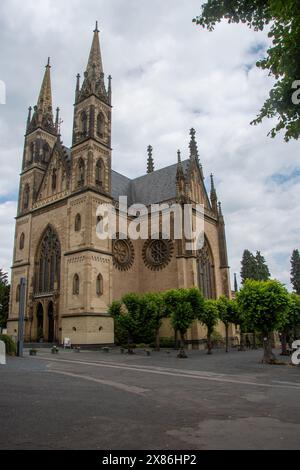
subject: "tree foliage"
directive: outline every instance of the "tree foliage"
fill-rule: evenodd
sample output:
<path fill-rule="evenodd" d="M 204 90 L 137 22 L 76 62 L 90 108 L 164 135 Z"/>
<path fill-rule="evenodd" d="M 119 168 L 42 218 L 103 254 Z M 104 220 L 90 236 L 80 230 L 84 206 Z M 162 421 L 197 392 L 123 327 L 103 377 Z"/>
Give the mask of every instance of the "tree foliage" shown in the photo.
<path fill-rule="evenodd" d="M 10 287 L 8 283 L 8 275 L 4 271 L 0 269 L 0 327 L 6 327 L 9 311 L 9 303 Z"/>
<path fill-rule="evenodd" d="M 285 130 L 285 140 L 287 141 L 293 138 L 297 139 L 300 134 L 300 105 L 293 101 L 295 90 L 295 82 L 300 80 L 300 17 L 299 0 L 207 0 L 202 6 L 202 13 L 193 20 L 197 24 L 212 31 L 223 18 L 230 23 L 243 23 L 257 31 L 267 29 L 267 34 L 271 41 L 271 45 L 266 52 L 266 57 L 257 62 L 257 66 L 263 70 L 268 70 L 270 75 L 275 79 L 274 87 L 270 91 L 269 96 L 263 105 L 259 114 L 252 124 L 260 124 L 264 118 L 277 118 L 278 122 L 270 131 L 270 135 L 274 138 L 279 131 Z"/>
<path fill-rule="evenodd" d="M 240 320 L 238 313 L 238 308 L 237 304 L 235 300 L 228 299 L 226 296 L 222 296 L 217 300 L 216 305 L 217 305 L 219 318 L 223 323 L 225 327 L 226 341 L 226 352 L 230 351 L 229 350 L 229 328 L 230 324 L 237 324 Z"/>
<path fill-rule="evenodd" d="M 293 252 L 291 259 L 291 282 L 293 286 L 294 290 L 296 294 L 300 295 L 300 255 L 299 250 L 295 249 Z"/>
<path fill-rule="evenodd" d="M 248 250 L 244 250 L 243 257 L 241 263 L 241 278 L 243 283 L 248 279 L 260 281 L 267 281 L 270 277 L 270 272 L 265 260 L 263 256 L 260 251 L 257 251 L 255 256 Z"/>
<path fill-rule="evenodd" d="M 216 300 L 206 299 L 204 303 L 204 308 L 202 312 L 198 317 L 198 319 L 207 329 L 207 344 L 208 354 L 212 354 L 212 344 L 211 337 L 214 330 L 217 324 L 219 319 L 217 303 Z"/>
<path fill-rule="evenodd" d="M 247 280 L 237 296 L 237 300 L 240 308 L 243 312 L 246 324 L 252 330 L 256 330 L 262 333 L 265 339 L 264 344 L 264 362 L 272 362 L 275 358 L 272 352 L 272 346 L 271 337 L 273 332 L 281 330 L 287 322 L 290 305 L 290 296 L 285 287 L 279 282 L 275 280 L 271 280 L 263 282 L 251 280 Z"/>

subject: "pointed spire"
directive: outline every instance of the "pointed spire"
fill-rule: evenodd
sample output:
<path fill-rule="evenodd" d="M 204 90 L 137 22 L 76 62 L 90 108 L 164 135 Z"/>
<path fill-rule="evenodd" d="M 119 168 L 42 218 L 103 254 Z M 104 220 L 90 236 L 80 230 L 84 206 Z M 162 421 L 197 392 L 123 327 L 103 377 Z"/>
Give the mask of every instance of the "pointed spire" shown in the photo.
<path fill-rule="evenodd" d="M 86 72 L 88 73 L 89 77 L 93 77 L 94 72 L 98 78 L 103 72 L 102 60 L 100 48 L 99 35 L 98 22 L 96 22 L 92 44 L 88 61 Z"/>
<path fill-rule="evenodd" d="M 54 135 L 56 134 L 56 131 L 53 119 L 52 95 L 51 80 L 51 72 L 50 58 L 49 56 L 47 63 L 38 99 L 37 104 L 34 108 L 33 116 L 31 116 L 31 110 L 28 116 L 27 132 L 32 132 L 40 127 Z"/>
<path fill-rule="evenodd" d="M 28 113 L 27 124 L 27 128 L 28 130 L 31 121 L 32 109 L 31 105 L 28 109 Z"/>
<path fill-rule="evenodd" d="M 112 78 L 110 74 L 108 77 L 108 96 L 109 104 L 111 104 L 112 100 Z"/>
<path fill-rule="evenodd" d="M 224 218 L 223 217 L 222 206 L 221 202 L 218 202 L 218 214 L 220 219 Z"/>
<path fill-rule="evenodd" d="M 95 95 L 107 103 L 109 103 L 109 98 L 108 93 L 105 86 L 101 52 L 100 46 L 99 35 L 98 22 L 96 22 L 96 26 L 94 30 L 93 40 L 85 73 L 84 74 L 84 79 L 81 90 L 77 94 L 77 90 L 76 92 L 77 102 L 82 99 L 84 99 L 92 95 Z"/>
<path fill-rule="evenodd" d="M 153 151 L 153 148 L 150 144 L 147 149 L 148 154 L 147 165 L 147 173 L 149 174 L 153 172 L 154 172 L 154 160 L 152 155 Z"/>
<path fill-rule="evenodd" d="M 214 181 L 214 177 L 212 173 L 211 176 L 211 189 L 210 196 L 212 208 L 215 213 L 218 213 L 218 200 L 216 191 Z"/>
<path fill-rule="evenodd" d="M 179 149 L 177 152 L 177 166 L 176 181 L 177 193 L 177 197 L 182 201 L 184 197 L 185 193 L 185 178 L 181 157 L 181 152 Z"/>
<path fill-rule="evenodd" d="M 234 292 L 237 293 L 238 291 L 238 286 L 237 275 L 238 274 L 234 273 Z"/>
<path fill-rule="evenodd" d="M 56 114 L 55 127 L 57 132 L 58 132 L 60 123 L 59 115 L 60 111 L 60 109 L 58 106 L 56 110 Z"/>
<path fill-rule="evenodd" d="M 193 127 L 190 131 L 190 134 L 191 138 L 189 146 L 190 150 L 190 156 L 191 158 L 195 158 L 197 161 L 199 158 L 198 148 L 197 146 L 196 137 L 195 139 L 196 132 L 194 128 Z"/>
<path fill-rule="evenodd" d="M 41 88 L 37 104 L 38 111 L 44 114 L 42 115 L 48 115 L 52 116 L 52 120 L 53 119 L 52 108 L 52 100 L 51 77 L 50 71 L 51 67 L 50 62 L 50 58 L 49 56 L 47 63 Z"/>

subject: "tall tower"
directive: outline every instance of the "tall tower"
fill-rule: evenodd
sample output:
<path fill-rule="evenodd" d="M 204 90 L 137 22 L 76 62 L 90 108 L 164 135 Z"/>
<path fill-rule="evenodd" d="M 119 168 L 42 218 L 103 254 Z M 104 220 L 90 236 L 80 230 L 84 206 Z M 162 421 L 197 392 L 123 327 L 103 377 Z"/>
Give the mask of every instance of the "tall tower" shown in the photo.
<path fill-rule="evenodd" d="M 96 22 L 92 44 L 82 86 L 80 86 L 80 76 L 77 74 L 77 81 L 75 97 L 73 135 L 72 158 L 72 162 L 73 182 L 72 187 L 73 191 L 77 191 L 87 187 L 92 188 L 97 191 L 107 195 L 111 195 L 111 77 L 108 78 L 108 88 L 105 84 L 99 38 L 99 34 L 98 23 Z"/>
<path fill-rule="evenodd" d="M 45 172 L 54 146 L 57 139 L 57 128 L 58 122 L 54 123 L 53 116 L 50 65 L 50 59 L 48 59 L 41 88 L 36 106 L 32 116 L 32 107 L 29 108 L 25 138 L 22 168 L 20 183 L 18 210 L 18 216 L 28 213 L 31 210 L 36 198 L 39 187 Z"/>

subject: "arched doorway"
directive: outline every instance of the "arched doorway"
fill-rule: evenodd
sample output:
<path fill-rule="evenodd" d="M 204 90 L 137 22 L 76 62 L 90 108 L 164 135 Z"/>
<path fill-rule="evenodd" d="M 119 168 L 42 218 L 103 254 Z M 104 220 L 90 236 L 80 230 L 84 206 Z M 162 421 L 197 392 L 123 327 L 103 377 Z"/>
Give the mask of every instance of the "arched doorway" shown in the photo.
<path fill-rule="evenodd" d="M 53 302 L 51 301 L 48 306 L 48 342 L 50 343 L 54 342 L 55 338 L 54 329 L 54 311 Z"/>
<path fill-rule="evenodd" d="M 44 336 L 44 309 L 42 304 L 40 302 L 37 307 L 37 332 L 36 337 L 37 335 L 37 341 L 41 340 Z"/>

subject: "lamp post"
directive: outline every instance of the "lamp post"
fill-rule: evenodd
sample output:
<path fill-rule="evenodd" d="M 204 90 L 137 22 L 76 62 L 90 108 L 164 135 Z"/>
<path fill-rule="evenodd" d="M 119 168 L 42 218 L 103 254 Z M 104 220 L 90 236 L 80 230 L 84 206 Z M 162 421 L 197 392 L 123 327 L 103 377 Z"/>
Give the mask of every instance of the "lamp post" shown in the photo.
<path fill-rule="evenodd" d="M 17 352 L 17 356 L 19 357 L 23 357 L 24 332 L 24 328 L 25 306 L 26 284 L 26 280 L 25 278 L 21 278 L 20 283 L 20 290 L 19 311 L 19 318 L 18 333 Z"/>

